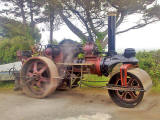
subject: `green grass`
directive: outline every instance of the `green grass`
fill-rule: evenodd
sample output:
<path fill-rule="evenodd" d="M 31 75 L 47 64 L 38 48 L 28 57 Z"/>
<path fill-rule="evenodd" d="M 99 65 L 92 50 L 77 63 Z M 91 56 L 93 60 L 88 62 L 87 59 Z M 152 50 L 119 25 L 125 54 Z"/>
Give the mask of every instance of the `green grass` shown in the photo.
<path fill-rule="evenodd" d="M 12 81 L 6 81 L 4 82 L 0 82 L 0 89 L 13 89 L 14 87 L 14 82 Z"/>
<path fill-rule="evenodd" d="M 87 75 L 84 75 L 84 79 L 85 81 L 83 81 L 85 84 L 89 86 L 96 86 L 96 87 L 106 86 L 106 84 L 108 83 L 109 79 L 108 77 L 105 77 L 105 76 L 89 75 L 88 73 Z M 96 82 L 96 81 L 103 81 L 103 82 Z M 82 85 L 83 87 L 87 87 L 85 85 Z M 91 81 L 93 81 L 92 83 Z M 104 81 L 106 81 L 104 82 Z"/>
<path fill-rule="evenodd" d="M 155 87 L 154 85 L 152 88 L 152 92 L 155 93 L 160 93 L 160 85 Z"/>

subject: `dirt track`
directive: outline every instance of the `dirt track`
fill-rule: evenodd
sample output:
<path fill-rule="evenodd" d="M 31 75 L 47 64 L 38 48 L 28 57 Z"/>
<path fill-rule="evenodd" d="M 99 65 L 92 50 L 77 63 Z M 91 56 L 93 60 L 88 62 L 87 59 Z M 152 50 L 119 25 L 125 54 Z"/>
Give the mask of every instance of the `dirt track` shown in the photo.
<path fill-rule="evenodd" d="M 106 91 L 102 90 L 88 89 L 73 89 L 75 90 L 63 91 L 58 91 L 48 98 L 46 99 L 36 99 L 27 97 L 23 94 L 11 91 L 0 91 L 0 120 L 160 120 L 160 95 L 146 95 L 142 103 L 135 108 L 133 109 L 120 108 L 113 103 L 109 97 Z"/>

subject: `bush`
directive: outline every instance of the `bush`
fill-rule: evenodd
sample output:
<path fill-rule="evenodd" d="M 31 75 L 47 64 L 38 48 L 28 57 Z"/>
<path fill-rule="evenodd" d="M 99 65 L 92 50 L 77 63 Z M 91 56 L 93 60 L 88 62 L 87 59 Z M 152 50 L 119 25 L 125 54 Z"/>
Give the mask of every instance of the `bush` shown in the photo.
<path fill-rule="evenodd" d="M 0 36 L 1 34 L 0 43 L 0 64 L 3 64 L 12 62 L 16 61 L 16 52 L 19 50 L 29 50 L 31 45 L 32 46 L 34 43 L 38 43 L 40 40 L 41 36 L 37 28 L 34 29 L 36 30 L 32 30 L 29 25 L 24 25 L 20 22 L 10 19 L 4 18 L 0 19 L 3 20 L 0 25 Z"/>
<path fill-rule="evenodd" d="M 141 68 L 148 72 L 151 77 L 152 77 L 153 83 L 153 87 L 159 89 L 160 91 L 160 50 L 156 50 L 158 51 L 154 51 L 146 52 L 147 51 L 142 52 L 138 52 L 137 55 L 137 59 L 139 59 L 139 64 L 140 68 Z"/>
<path fill-rule="evenodd" d="M 31 45 L 33 44 L 33 41 L 26 40 L 26 38 L 22 36 L 18 36 L 10 39 L 7 38 L 0 41 L 0 64 L 4 64 L 12 62 L 15 62 L 16 60 L 16 52 L 19 50 L 29 50 Z"/>

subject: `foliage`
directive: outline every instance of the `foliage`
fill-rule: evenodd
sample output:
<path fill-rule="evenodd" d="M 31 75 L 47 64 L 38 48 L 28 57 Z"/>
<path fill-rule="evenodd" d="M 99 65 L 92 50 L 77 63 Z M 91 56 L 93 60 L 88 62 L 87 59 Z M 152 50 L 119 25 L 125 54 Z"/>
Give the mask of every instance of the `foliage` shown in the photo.
<path fill-rule="evenodd" d="M 9 89 L 13 89 L 14 88 L 14 84 L 13 81 L 7 81 L 3 82 L 0 82 L 0 90 L 3 89 L 3 90 L 6 89 L 4 90 Z"/>
<path fill-rule="evenodd" d="M 160 5 L 155 5 L 155 6 L 148 9 L 147 12 L 146 16 L 152 17 L 156 17 L 160 19 Z"/>
<path fill-rule="evenodd" d="M 99 32 L 95 35 L 97 35 L 97 38 L 95 42 L 98 48 L 99 52 L 103 52 L 104 51 L 104 47 L 102 46 L 101 42 L 104 38 L 106 33 L 104 32 Z"/>
<path fill-rule="evenodd" d="M 36 42 L 39 42 L 41 36 L 40 35 L 38 30 L 34 30 L 37 32 L 31 32 L 31 31 L 30 27 L 19 22 L 12 20 L 8 20 L 10 19 L 2 18 L 5 19 L 5 20 L 1 22 L 0 27 L 4 29 L 2 31 L 3 35 L 0 41 L 0 64 L 2 64 L 16 61 L 16 52 L 19 50 L 29 50 L 31 45 L 32 45 Z"/>
<path fill-rule="evenodd" d="M 16 52 L 19 50 L 29 50 L 31 45 L 33 44 L 33 41 L 31 40 L 27 40 L 27 38 L 23 36 L 17 36 L 9 39 L 7 38 L 0 41 L 0 64 L 3 64 L 12 62 L 16 61 Z"/>
<path fill-rule="evenodd" d="M 160 90 L 160 50 L 156 51 L 152 51 L 148 52 L 144 51 L 145 52 L 139 52 L 137 53 L 137 57 L 139 60 L 139 64 L 140 68 L 141 68 L 148 72 L 150 76 L 151 76 L 153 80 L 153 84 L 154 88 L 156 88 Z"/>
<path fill-rule="evenodd" d="M 26 25 L 24 25 L 21 23 L 13 20 L 9 20 L 8 22 L 3 24 L 2 26 L 3 30 L 2 33 L 3 31 L 3 37 L 8 38 L 12 38 L 18 36 L 23 36 L 27 38 L 28 39 L 35 41 L 35 43 L 39 43 L 41 36 L 39 33 L 39 30 L 35 28 L 36 29 L 32 32 L 30 31 L 32 31 L 30 27 Z"/>
<path fill-rule="evenodd" d="M 10 14 L 14 16 L 13 18 L 17 20 L 22 20 L 23 24 L 25 24 L 29 22 L 31 27 L 32 27 L 36 26 L 34 25 L 39 23 L 43 20 L 42 19 L 40 15 L 41 11 L 41 6 L 42 8 L 41 3 L 42 5 L 41 1 L 43 0 L 0 0 L 0 2 L 2 6 L 0 12 L 1 15 L 4 15 L 8 17 Z M 10 18 L 12 16 L 9 17 Z"/>

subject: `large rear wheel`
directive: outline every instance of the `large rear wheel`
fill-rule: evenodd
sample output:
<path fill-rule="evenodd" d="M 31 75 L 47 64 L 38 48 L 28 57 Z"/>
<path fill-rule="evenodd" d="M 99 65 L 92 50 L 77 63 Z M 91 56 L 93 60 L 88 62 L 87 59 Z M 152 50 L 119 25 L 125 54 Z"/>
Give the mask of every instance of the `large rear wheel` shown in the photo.
<path fill-rule="evenodd" d="M 43 98 L 48 96 L 56 90 L 58 83 L 57 79 L 58 75 L 57 69 L 54 63 L 49 59 L 45 57 L 34 57 L 30 59 L 26 61 L 26 62 L 23 66 L 21 72 L 21 77 L 22 87 L 25 94 L 32 97 L 37 98 Z"/>
<path fill-rule="evenodd" d="M 144 95 L 144 91 L 131 91 L 115 90 L 108 90 L 110 96 L 113 101 L 118 105 L 122 107 L 128 108 L 132 108 L 139 104 L 142 100 Z M 126 74 L 128 75 L 127 78 L 127 84 L 128 86 L 126 87 L 130 88 L 134 88 L 143 89 L 143 86 L 140 80 L 134 75 L 130 73 Z M 110 84 L 114 84 L 116 86 L 121 86 L 121 84 L 120 73 L 119 73 L 115 75 L 110 83 Z"/>

